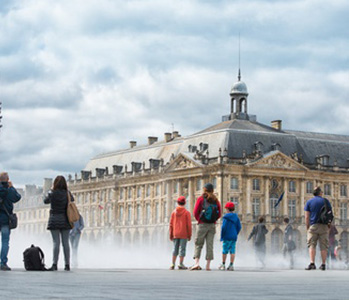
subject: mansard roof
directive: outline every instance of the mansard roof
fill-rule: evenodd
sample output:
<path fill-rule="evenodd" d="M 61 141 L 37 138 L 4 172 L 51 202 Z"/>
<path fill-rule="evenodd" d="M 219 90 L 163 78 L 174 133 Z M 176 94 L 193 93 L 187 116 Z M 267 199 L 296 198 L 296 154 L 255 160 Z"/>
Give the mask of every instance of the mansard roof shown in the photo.
<path fill-rule="evenodd" d="M 285 130 L 279 130 L 257 122 L 246 120 L 235 119 L 228 121 L 222 122 L 189 136 L 175 138 L 168 142 L 162 141 L 156 142 L 151 145 L 137 146 L 132 148 L 99 155 L 91 159 L 84 170 L 91 171 L 94 175 L 97 168 L 112 170 L 115 165 L 123 167 L 123 173 L 127 165 L 127 171 L 131 171 L 132 166 L 132 162 L 144 164 L 144 168 L 150 168 L 150 159 L 160 161 L 163 165 L 167 164 L 181 153 L 193 153 L 197 150 L 199 154 L 205 154 L 209 158 L 217 158 L 220 154 L 223 155 L 225 148 L 227 156 L 231 159 L 240 159 L 244 157 L 248 157 L 257 153 L 265 154 L 275 150 L 278 150 L 288 156 L 295 155 L 307 165 L 315 165 L 317 158 L 322 155 L 329 155 L 329 165 L 334 165 L 336 162 L 339 167 L 348 167 L 349 149 L 349 136 L 319 133 Z"/>

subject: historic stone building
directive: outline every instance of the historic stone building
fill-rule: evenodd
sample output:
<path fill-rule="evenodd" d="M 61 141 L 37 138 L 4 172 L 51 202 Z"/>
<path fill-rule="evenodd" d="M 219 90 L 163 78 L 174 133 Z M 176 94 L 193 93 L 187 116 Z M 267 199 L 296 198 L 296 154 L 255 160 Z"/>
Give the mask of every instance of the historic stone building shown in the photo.
<path fill-rule="evenodd" d="M 234 202 L 243 225 L 243 234 L 247 236 L 259 216 L 265 216 L 268 229 L 268 247 L 273 251 L 280 251 L 284 226 L 282 223 L 283 217 L 288 216 L 296 229 L 298 242 L 305 246 L 304 204 L 312 195 L 313 188 L 318 185 L 322 186 L 326 196 L 333 205 L 336 217 L 336 225 L 340 232 L 340 238 L 347 243 L 348 239 L 348 218 L 347 214 L 349 173 L 349 136 L 284 130 L 281 121 L 273 121 L 270 126 L 258 123 L 256 117 L 248 114 L 248 93 L 246 85 L 241 79 L 239 74 L 238 80 L 233 86 L 230 93 L 231 113 L 223 118 L 222 122 L 189 136 L 181 137 L 178 132 L 166 133 L 161 141 L 156 137 L 149 137 L 147 145 L 139 145 L 131 140 L 129 148 L 96 156 L 90 160 L 80 175 L 70 179 L 69 184 L 86 223 L 84 238 L 90 240 L 106 239 L 119 244 L 130 243 L 156 243 L 168 239 L 168 225 L 169 217 L 176 204 L 177 197 L 182 194 L 188 198 L 187 208 L 192 212 L 196 198 L 201 194 L 204 183 L 211 182 L 215 185 L 215 191 L 223 206 L 228 201 Z M 27 208 L 26 199 L 19 211 L 21 226 L 28 230 L 43 230 L 48 216 L 47 208 L 40 206 L 36 208 Z M 281 204 L 274 208 L 281 193 L 285 193 Z M 50 183 L 46 181 L 44 191 Z"/>

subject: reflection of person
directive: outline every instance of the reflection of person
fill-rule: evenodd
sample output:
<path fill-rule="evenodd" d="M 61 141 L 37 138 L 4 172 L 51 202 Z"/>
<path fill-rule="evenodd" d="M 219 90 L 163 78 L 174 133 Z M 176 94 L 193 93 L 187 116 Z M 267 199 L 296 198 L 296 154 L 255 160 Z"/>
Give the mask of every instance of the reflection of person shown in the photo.
<path fill-rule="evenodd" d="M 214 257 L 213 255 L 214 237 L 216 231 L 216 227 L 215 223 L 221 216 L 221 208 L 220 203 L 217 198 L 214 194 L 214 186 L 210 183 L 206 183 L 203 189 L 203 195 L 198 198 L 195 204 L 194 210 L 194 214 L 195 218 L 198 222 L 197 232 L 195 242 L 195 250 L 194 254 L 195 264 L 189 270 L 202 270 L 199 263 L 202 249 L 206 240 L 206 270 L 211 271 L 210 264 Z"/>
<path fill-rule="evenodd" d="M 9 218 L 9 214 L 13 214 L 13 207 L 14 209 L 13 203 L 18 202 L 21 198 L 21 196 L 13 186 L 11 181 L 9 181 L 8 173 L 4 172 L 0 174 L 0 217 L 1 239 L 1 265 L 0 269 L 4 271 L 9 271 L 12 269 L 7 265 L 8 259 L 9 245 L 10 235 Z"/>
<path fill-rule="evenodd" d="M 171 215 L 169 230 L 170 234 L 170 240 L 173 241 L 174 247 L 172 259 L 172 264 L 170 268 L 171 270 L 175 270 L 175 265 L 178 253 L 180 257 L 180 262 L 177 268 L 183 270 L 188 268 L 183 263 L 186 252 L 187 241 L 190 241 L 192 233 L 192 228 L 191 215 L 189 211 L 185 208 L 186 200 L 185 196 L 180 196 L 177 201 L 178 205 Z"/>
<path fill-rule="evenodd" d="M 238 215 L 234 213 L 235 207 L 234 203 L 228 201 L 225 206 L 226 212 L 223 218 L 223 222 L 221 230 L 221 241 L 223 241 L 223 245 L 222 264 L 219 268 L 221 270 L 225 270 L 225 264 L 228 252 L 230 254 L 230 264 L 226 270 L 233 271 L 234 269 L 234 265 L 236 245 L 238 235 L 241 229 L 241 224 Z"/>
<path fill-rule="evenodd" d="M 249 241 L 253 236 L 253 241 L 257 259 L 261 262 L 262 266 L 265 267 L 266 244 L 266 242 L 265 236 L 268 232 L 268 231 L 264 223 L 264 217 L 259 217 L 258 222 L 260 223 L 253 227 L 252 231 L 249 236 L 248 239 Z"/>
<path fill-rule="evenodd" d="M 70 232 L 70 241 L 72 249 L 72 263 L 74 267 L 78 267 L 78 249 L 81 233 L 84 228 L 84 221 L 82 216 L 80 214 L 80 216 L 79 220 L 74 223 L 74 226 Z"/>
<path fill-rule="evenodd" d="M 57 265 L 59 256 L 60 244 L 60 239 L 62 239 L 63 249 L 64 250 L 65 268 L 66 271 L 70 271 L 70 257 L 69 234 L 72 228 L 68 220 L 67 214 L 68 198 L 68 190 L 66 181 L 63 176 L 57 176 L 54 181 L 53 187 L 44 200 L 44 204 L 50 204 L 51 206 L 47 229 L 50 230 L 53 240 L 53 262 L 52 267 L 48 270 L 53 271 L 57 271 Z M 72 195 L 70 195 L 72 203 L 74 200 Z"/>
<path fill-rule="evenodd" d="M 331 224 L 329 231 L 329 242 L 328 257 L 329 258 L 334 261 L 336 260 L 336 257 L 334 252 L 336 245 L 336 240 L 335 235 L 339 234 L 338 233 L 338 231 L 335 225 L 334 224 L 334 220 Z"/>
<path fill-rule="evenodd" d="M 325 202 L 327 206 L 331 211 L 332 208 L 330 202 L 322 197 L 323 193 L 320 187 L 316 187 L 314 191 L 314 196 L 312 199 L 308 200 L 304 208 L 305 212 L 305 222 L 307 230 L 307 242 L 309 250 L 310 263 L 306 270 L 312 270 L 316 269 L 315 262 L 316 250 L 317 242 L 319 241 L 321 253 L 322 263 L 320 267 L 321 270 L 326 270 L 326 261 L 329 243 L 329 225 L 319 223 L 320 214 Z"/>
<path fill-rule="evenodd" d="M 283 255 L 285 259 L 287 254 L 288 255 L 290 256 L 290 268 L 293 269 L 294 267 L 294 252 L 296 248 L 295 241 L 294 243 L 293 236 L 293 230 L 292 226 L 289 222 L 289 218 L 285 217 L 287 218 L 284 218 L 284 222 L 286 226 L 284 233 L 284 235 L 283 254 Z"/>

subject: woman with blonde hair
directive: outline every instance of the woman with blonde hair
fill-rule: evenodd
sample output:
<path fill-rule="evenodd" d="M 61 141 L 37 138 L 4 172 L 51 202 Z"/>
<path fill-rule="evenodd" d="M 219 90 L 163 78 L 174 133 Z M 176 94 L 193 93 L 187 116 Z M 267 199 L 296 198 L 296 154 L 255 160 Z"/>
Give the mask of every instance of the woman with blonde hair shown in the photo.
<path fill-rule="evenodd" d="M 51 233 L 53 240 L 53 262 L 52 267 L 48 270 L 53 271 L 57 271 L 58 267 L 57 267 L 59 255 L 60 247 L 60 238 L 62 241 L 64 253 L 65 265 L 65 271 L 70 271 L 70 258 L 69 235 L 70 231 L 72 227 L 68 220 L 67 214 L 68 198 L 69 196 L 72 202 L 74 199 L 67 187 L 67 182 L 63 176 L 57 176 L 54 181 L 52 190 L 50 190 L 44 201 L 45 204 L 50 204 L 51 206 L 47 229 L 51 231 Z"/>

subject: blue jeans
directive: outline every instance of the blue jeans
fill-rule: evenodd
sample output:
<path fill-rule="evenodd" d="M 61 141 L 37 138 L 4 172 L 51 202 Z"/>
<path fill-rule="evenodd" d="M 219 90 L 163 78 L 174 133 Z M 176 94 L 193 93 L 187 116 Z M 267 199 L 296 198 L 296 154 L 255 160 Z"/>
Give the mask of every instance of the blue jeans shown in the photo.
<path fill-rule="evenodd" d="M 1 252 L 1 265 L 3 265 L 7 264 L 8 260 L 9 245 L 10 235 L 10 230 L 8 225 L 1 225 L 1 245 L 2 243 Z"/>
<path fill-rule="evenodd" d="M 180 257 L 185 257 L 186 253 L 186 251 L 187 239 L 174 239 L 173 242 L 174 245 L 173 256 L 178 256 L 178 253 Z"/>

